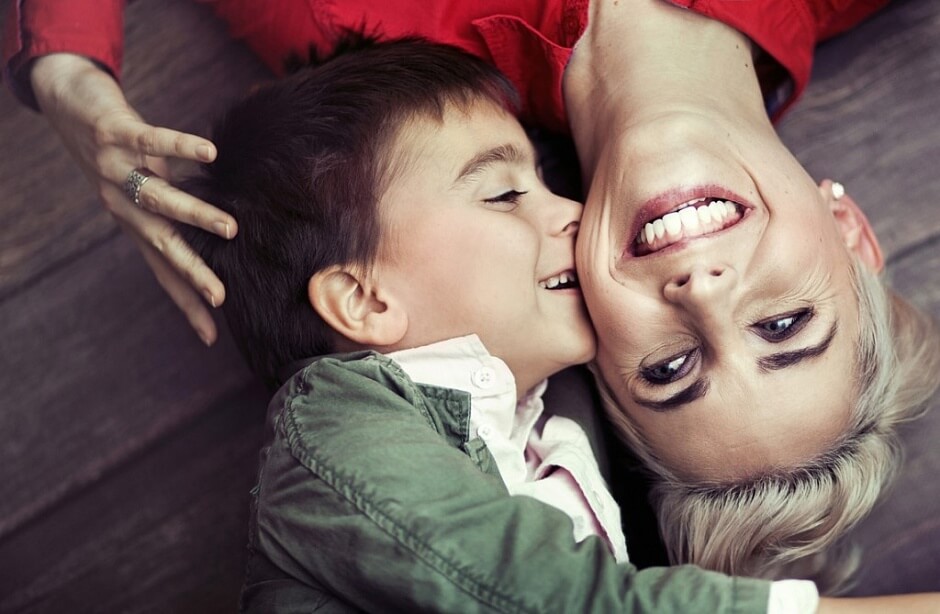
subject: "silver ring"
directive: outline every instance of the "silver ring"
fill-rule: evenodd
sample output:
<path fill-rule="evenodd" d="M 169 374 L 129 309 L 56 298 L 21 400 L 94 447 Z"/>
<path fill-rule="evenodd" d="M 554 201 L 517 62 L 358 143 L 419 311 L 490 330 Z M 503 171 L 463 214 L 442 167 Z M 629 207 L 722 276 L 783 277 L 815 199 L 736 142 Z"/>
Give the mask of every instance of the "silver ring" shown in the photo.
<path fill-rule="evenodd" d="M 140 207 L 140 194 L 142 187 L 155 173 L 145 167 L 139 167 L 130 171 L 124 183 L 123 189 L 128 198 L 137 206 Z"/>

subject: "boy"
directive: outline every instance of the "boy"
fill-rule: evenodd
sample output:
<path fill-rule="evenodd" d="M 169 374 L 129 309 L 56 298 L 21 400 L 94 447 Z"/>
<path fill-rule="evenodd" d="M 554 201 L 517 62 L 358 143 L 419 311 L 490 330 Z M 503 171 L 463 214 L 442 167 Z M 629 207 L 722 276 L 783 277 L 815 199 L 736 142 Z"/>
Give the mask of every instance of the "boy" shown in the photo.
<path fill-rule="evenodd" d="M 242 232 L 229 243 L 204 234 L 191 239 L 230 291 L 224 308 L 232 331 L 254 370 L 271 383 L 287 380 L 272 401 L 252 515 L 249 566 L 242 606 L 255 611 L 346 610 L 346 603 L 371 611 L 394 609 L 534 611 L 719 610 L 767 611 L 769 582 L 726 577 L 690 567 L 637 571 L 627 563 L 617 507 L 606 490 L 584 433 L 571 420 L 543 414 L 540 396 L 547 376 L 593 357 L 594 340 L 574 275 L 574 246 L 581 206 L 551 194 L 541 182 L 531 144 L 511 111 L 514 92 L 504 77 L 484 63 L 449 47 L 406 39 L 382 44 L 364 43 L 309 70 L 259 90 L 229 112 L 213 134 L 220 156 L 186 189 L 236 216 Z M 815 608 L 815 590 L 809 584 L 810 608 Z"/>

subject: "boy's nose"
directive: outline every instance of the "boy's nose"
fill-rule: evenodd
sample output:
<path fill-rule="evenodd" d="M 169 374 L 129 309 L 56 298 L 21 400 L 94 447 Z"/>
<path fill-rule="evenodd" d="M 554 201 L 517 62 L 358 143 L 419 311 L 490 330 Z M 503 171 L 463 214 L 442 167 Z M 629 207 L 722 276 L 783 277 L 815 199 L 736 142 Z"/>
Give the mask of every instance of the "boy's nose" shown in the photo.
<path fill-rule="evenodd" d="M 562 236 L 567 236 L 576 235 L 579 228 L 582 210 L 583 206 L 579 203 L 565 198 L 553 195 L 552 197 L 555 201 L 551 206 L 555 213 L 551 225 L 552 234 L 556 234 Z"/>

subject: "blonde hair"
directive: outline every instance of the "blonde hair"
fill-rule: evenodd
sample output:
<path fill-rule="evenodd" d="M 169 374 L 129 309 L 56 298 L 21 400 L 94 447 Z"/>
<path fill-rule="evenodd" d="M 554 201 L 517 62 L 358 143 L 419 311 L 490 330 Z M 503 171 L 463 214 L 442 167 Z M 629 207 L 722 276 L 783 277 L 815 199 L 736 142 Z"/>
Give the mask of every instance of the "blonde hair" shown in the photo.
<path fill-rule="evenodd" d="M 940 336 L 930 319 L 898 296 L 863 265 L 855 263 L 853 279 L 859 305 L 860 334 L 856 344 L 856 405 L 847 430 L 834 447 L 808 464 L 732 483 L 681 480 L 660 458 L 639 429 L 619 407 L 612 392 L 595 370 L 603 406 L 622 439 L 632 448 L 653 475 L 651 499 L 672 564 L 689 563 L 730 574 L 769 578 L 805 578 L 814 580 L 822 593 L 835 594 L 848 588 L 859 561 L 858 549 L 842 537 L 868 514 L 898 470 L 902 458 L 896 427 L 921 415 L 940 379 Z"/>

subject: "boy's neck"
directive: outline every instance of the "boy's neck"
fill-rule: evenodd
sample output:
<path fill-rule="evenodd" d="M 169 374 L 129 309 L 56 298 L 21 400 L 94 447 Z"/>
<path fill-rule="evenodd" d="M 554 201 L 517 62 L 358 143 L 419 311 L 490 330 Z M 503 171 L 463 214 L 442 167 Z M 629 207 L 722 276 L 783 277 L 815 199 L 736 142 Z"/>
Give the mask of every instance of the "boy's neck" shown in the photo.
<path fill-rule="evenodd" d="M 581 163 L 585 184 L 589 185 L 602 150 L 612 141 L 630 143 L 630 132 L 676 118 L 696 125 L 721 127 L 730 131 L 766 130 L 769 126 L 752 58 L 752 44 L 746 36 L 723 24 L 659 0 L 600 0 L 591 4 L 590 23 L 575 50 L 564 76 L 564 89 L 569 121 Z"/>

